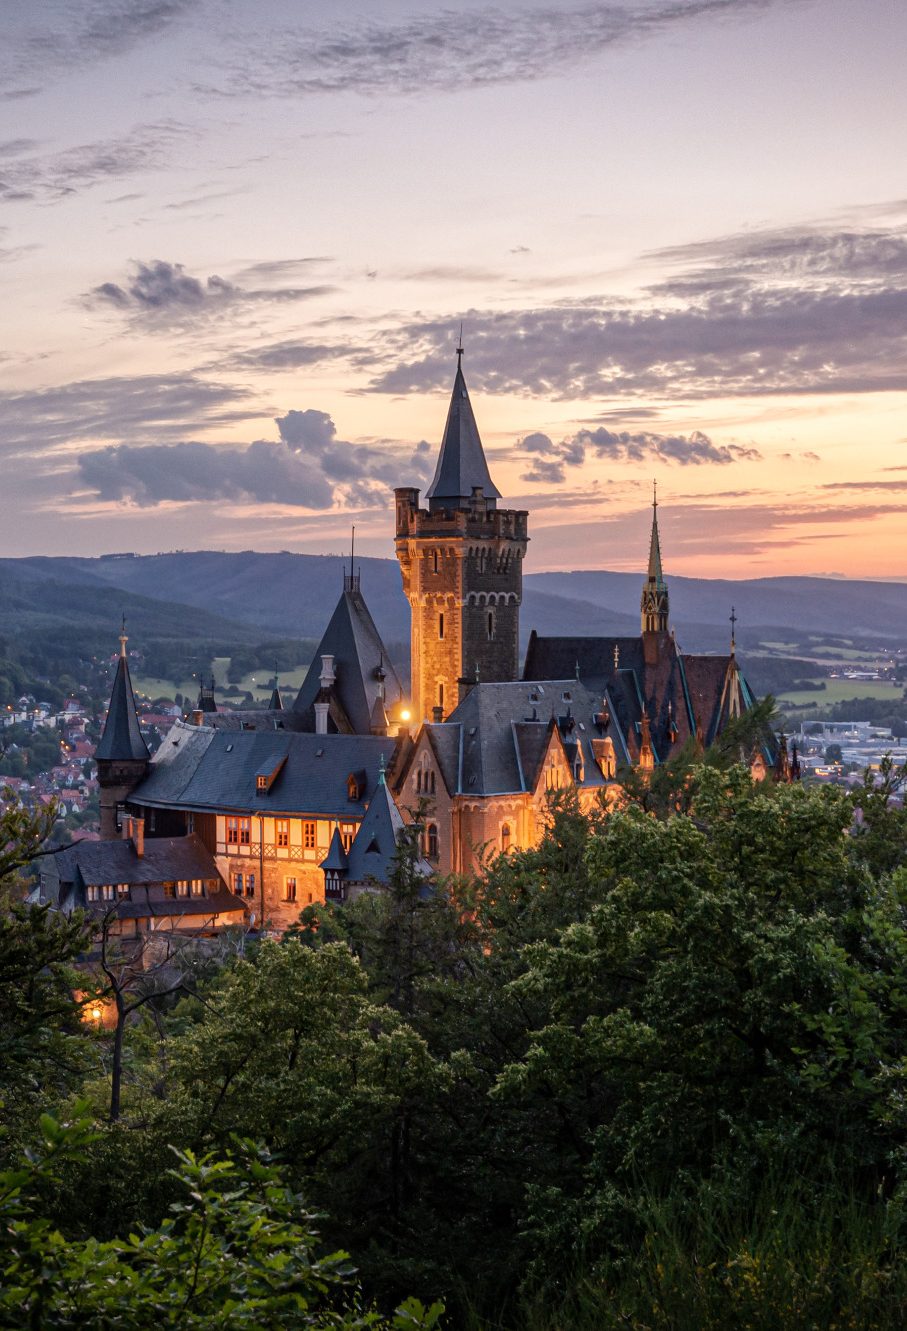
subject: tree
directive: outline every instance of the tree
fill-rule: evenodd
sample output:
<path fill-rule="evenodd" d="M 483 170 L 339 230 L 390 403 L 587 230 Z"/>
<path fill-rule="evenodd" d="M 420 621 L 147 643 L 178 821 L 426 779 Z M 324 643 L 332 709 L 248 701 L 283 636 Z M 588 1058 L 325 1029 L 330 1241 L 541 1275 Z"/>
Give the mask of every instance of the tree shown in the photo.
<path fill-rule="evenodd" d="M 843 752 L 840 744 L 834 743 L 826 746 L 824 757 L 825 763 L 831 765 L 835 765 L 843 763 Z"/>
<path fill-rule="evenodd" d="M 428 1310 L 408 1299 L 389 1321 L 365 1307 L 345 1251 L 319 1257 L 313 1220 L 268 1155 L 245 1140 L 221 1156 L 176 1152 L 172 1175 L 180 1191 L 170 1216 L 152 1227 L 138 1226 L 127 1238 L 101 1242 L 92 1237 L 70 1240 L 43 1217 L 40 1203 L 68 1158 L 89 1149 L 94 1135 L 85 1117 L 64 1125 L 46 1114 L 40 1119 L 44 1146 L 18 1169 L 0 1174 L 0 1264 L 5 1276 L 0 1291 L 0 1325 L 5 1327 L 66 1328 L 121 1328 L 125 1331 L 146 1331 L 147 1327 L 204 1328 L 310 1328 L 316 1331 L 414 1331 L 436 1327 L 443 1309 L 438 1303 Z"/>

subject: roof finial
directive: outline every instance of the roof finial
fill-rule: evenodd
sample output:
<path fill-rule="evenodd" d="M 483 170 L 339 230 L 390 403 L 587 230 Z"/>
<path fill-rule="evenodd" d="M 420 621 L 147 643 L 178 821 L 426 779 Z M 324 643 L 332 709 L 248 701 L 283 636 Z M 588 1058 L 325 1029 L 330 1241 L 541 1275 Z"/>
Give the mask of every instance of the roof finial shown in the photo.
<path fill-rule="evenodd" d="M 126 645 L 128 641 L 128 637 L 126 631 L 126 618 L 124 612 L 121 618 L 121 631 L 119 636 L 120 650 L 120 656 L 126 659 Z"/>
<path fill-rule="evenodd" d="M 463 325 L 461 320 L 459 333 L 458 344 L 456 348 L 456 352 L 458 360 L 458 371 L 461 367 L 462 357 L 464 353 L 463 342 Z"/>
<path fill-rule="evenodd" d="M 384 754 L 382 753 L 379 760 L 379 766 L 378 785 L 382 786 L 386 784 L 386 767 Z"/>
<path fill-rule="evenodd" d="M 620 652 L 619 644 L 615 643 L 613 650 L 614 671 L 616 672 L 619 668 Z"/>
<path fill-rule="evenodd" d="M 653 479 L 653 509 L 657 510 L 657 479 Z"/>
<path fill-rule="evenodd" d="M 735 611 L 735 607 L 733 605 L 729 619 L 731 626 L 731 635 L 730 652 L 731 656 L 735 655 L 736 644 L 735 635 L 735 629 L 738 618 Z"/>
<path fill-rule="evenodd" d="M 353 524 L 351 528 L 351 545 L 350 568 L 350 576 L 352 580 L 354 570 L 355 534 L 355 525 Z"/>

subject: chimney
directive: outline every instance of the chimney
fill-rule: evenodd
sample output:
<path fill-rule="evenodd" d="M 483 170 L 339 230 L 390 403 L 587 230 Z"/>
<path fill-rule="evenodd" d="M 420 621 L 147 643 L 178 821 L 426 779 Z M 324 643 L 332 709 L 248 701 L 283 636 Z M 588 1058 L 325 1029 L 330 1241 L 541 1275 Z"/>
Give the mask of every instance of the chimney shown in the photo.
<path fill-rule="evenodd" d="M 336 675 L 334 664 L 334 656 L 331 654 L 326 654 L 321 656 L 322 666 L 321 673 L 319 679 L 322 688 L 326 689 L 331 687 L 335 683 Z"/>
<path fill-rule="evenodd" d="M 194 709 L 191 714 L 191 723 L 195 726 L 201 726 L 204 721 L 204 713 L 199 709 Z"/>
<path fill-rule="evenodd" d="M 144 839 L 145 821 L 144 817 L 135 817 L 131 819 L 132 825 L 132 836 L 133 844 L 137 857 L 141 858 L 144 854 Z"/>
<path fill-rule="evenodd" d="M 443 710 L 443 706 L 437 705 L 432 708 L 433 724 L 442 724 L 444 719 Z"/>
<path fill-rule="evenodd" d="M 328 724 L 328 717 L 330 705 L 328 702 L 318 702 L 316 701 L 314 705 L 315 717 L 315 733 L 321 735 L 327 734 Z"/>
<path fill-rule="evenodd" d="M 133 819 L 132 815 L 123 814 L 121 821 L 121 833 L 122 839 L 127 841 L 131 839 L 133 835 Z"/>

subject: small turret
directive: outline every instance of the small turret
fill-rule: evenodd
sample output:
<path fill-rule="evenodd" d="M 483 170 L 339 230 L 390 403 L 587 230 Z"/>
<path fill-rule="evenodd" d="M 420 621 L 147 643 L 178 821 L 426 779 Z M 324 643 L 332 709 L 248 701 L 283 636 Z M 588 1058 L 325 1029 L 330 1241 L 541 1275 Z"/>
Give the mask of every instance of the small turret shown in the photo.
<path fill-rule="evenodd" d="M 643 588 L 641 600 L 641 630 L 643 634 L 668 632 L 669 605 L 668 590 L 663 574 L 657 514 L 657 493 L 653 486 L 653 512 L 647 577 Z"/>
<path fill-rule="evenodd" d="M 129 795 L 145 775 L 150 758 L 149 751 L 140 730 L 129 670 L 126 647 L 128 640 L 124 617 L 119 638 L 120 650 L 108 710 L 101 738 L 95 751 L 100 792 L 100 832 L 102 839 L 113 839 L 119 835 L 119 815 Z"/>

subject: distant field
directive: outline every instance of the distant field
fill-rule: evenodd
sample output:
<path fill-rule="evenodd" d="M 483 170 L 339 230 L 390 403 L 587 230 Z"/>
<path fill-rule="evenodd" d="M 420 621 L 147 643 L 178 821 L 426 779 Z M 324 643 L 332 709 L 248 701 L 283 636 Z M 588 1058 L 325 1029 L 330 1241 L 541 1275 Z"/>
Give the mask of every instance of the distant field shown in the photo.
<path fill-rule="evenodd" d="M 193 702 L 197 696 L 199 685 L 196 677 L 185 678 L 177 686 L 170 680 L 138 674 L 132 677 L 136 693 L 148 698 L 162 697 L 173 698 L 176 691 Z M 241 691 L 250 691 L 256 699 L 266 700 L 270 694 L 269 680 L 273 678 L 272 671 L 265 669 L 248 674 L 240 680 L 237 686 Z M 309 666 L 300 665 L 294 670 L 279 674 L 281 692 L 294 696 L 304 679 Z M 218 693 L 227 687 L 227 673 L 231 658 L 214 658 L 213 671 Z"/>
<path fill-rule="evenodd" d="M 790 707 L 803 707 L 811 704 L 821 707 L 856 698 L 869 698 L 897 702 L 901 700 L 904 686 L 895 683 L 844 679 L 824 679 L 825 688 L 817 692 L 802 690 L 797 690 L 780 694 L 778 698 L 779 705 Z"/>

